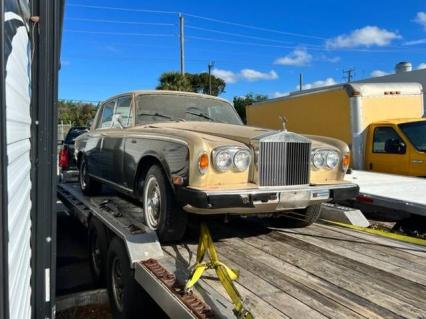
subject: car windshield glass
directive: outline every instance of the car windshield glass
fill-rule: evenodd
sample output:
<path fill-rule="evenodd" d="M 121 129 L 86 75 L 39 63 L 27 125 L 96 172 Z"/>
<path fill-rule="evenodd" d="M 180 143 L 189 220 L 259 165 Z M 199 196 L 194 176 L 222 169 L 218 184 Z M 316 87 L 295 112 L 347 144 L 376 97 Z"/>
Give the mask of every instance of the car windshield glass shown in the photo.
<path fill-rule="evenodd" d="M 206 97 L 165 94 L 151 94 L 147 95 L 141 95 L 136 98 L 136 124 L 142 124 L 169 121 L 207 121 L 225 123 L 238 125 L 242 125 L 242 122 L 232 105 L 224 101 Z"/>
<path fill-rule="evenodd" d="M 82 134 L 87 132 L 88 130 L 85 128 L 71 128 L 66 137 L 64 143 L 67 144 L 74 144 L 75 139 Z"/>
<path fill-rule="evenodd" d="M 415 122 L 400 124 L 399 126 L 404 133 L 417 150 L 424 152 L 426 152 L 426 121 L 418 121 L 420 122 Z"/>

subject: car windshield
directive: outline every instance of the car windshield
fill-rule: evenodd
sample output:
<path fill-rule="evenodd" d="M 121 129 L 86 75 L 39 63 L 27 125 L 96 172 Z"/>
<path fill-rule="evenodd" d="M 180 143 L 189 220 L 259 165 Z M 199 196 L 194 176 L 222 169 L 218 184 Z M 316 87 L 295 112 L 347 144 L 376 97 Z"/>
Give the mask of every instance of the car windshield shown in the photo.
<path fill-rule="evenodd" d="M 147 95 L 141 95 L 136 98 L 136 124 L 142 124 L 169 121 L 207 121 L 232 124 L 238 125 L 242 125 L 242 122 L 232 105 L 224 101 L 206 97 L 183 95 L 161 94 L 151 94 Z"/>
<path fill-rule="evenodd" d="M 419 122 L 415 122 L 400 124 L 399 126 L 404 133 L 417 150 L 424 152 L 426 152 L 426 121 L 417 121 Z"/>
<path fill-rule="evenodd" d="M 67 144 L 74 144 L 76 138 L 82 134 L 87 132 L 89 130 L 85 128 L 71 128 L 67 135 L 66 136 L 64 143 Z"/>

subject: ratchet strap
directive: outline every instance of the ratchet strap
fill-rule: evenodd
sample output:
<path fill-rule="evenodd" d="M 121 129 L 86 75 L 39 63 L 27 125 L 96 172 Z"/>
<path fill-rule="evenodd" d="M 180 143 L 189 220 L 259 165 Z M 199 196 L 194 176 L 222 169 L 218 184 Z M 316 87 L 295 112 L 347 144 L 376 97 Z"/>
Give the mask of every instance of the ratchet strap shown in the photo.
<path fill-rule="evenodd" d="M 248 310 L 244 308 L 243 302 L 241 296 L 233 283 L 238 278 L 239 274 L 236 270 L 230 268 L 221 262 L 220 262 L 208 228 L 206 224 L 202 222 L 200 232 L 200 237 L 197 252 L 196 264 L 190 277 L 185 286 L 185 290 L 191 289 L 207 269 L 214 269 L 221 283 L 225 289 L 234 306 L 233 312 L 238 319 L 254 319 L 254 317 Z M 207 251 L 210 258 L 210 262 L 202 262 Z"/>

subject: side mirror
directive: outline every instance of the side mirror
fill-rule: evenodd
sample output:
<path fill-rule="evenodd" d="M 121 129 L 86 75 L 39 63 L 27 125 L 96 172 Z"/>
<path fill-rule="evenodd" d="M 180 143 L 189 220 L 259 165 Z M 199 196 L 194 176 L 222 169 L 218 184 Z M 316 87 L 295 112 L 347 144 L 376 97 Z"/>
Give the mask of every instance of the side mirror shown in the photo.
<path fill-rule="evenodd" d="M 122 130 L 124 127 L 124 126 L 121 119 L 121 115 L 119 114 L 114 114 L 112 118 L 112 126 L 114 127 L 119 126 Z"/>

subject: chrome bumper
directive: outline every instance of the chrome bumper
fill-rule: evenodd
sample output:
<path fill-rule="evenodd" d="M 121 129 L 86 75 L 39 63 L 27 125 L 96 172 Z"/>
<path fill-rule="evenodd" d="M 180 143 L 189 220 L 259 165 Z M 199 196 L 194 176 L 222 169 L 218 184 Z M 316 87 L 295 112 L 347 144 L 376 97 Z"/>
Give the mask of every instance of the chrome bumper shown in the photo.
<path fill-rule="evenodd" d="M 197 214 L 221 214 L 225 213 L 236 214 L 253 214 L 270 213 L 298 209 L 303 209 L 309 206 L 333 200 L 345 200 L 353 198 L 358 195 L 359 191 L 358 185 L 351 183 L 340 184 L 313 186 L 308 185 L 293 187 L 272 187 L 253 189 L 225 190 L 199 190 L 188 188 L 183 188 L 176 191 L 177 200 L 181 203 L 185 211 Z"/>

